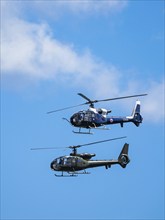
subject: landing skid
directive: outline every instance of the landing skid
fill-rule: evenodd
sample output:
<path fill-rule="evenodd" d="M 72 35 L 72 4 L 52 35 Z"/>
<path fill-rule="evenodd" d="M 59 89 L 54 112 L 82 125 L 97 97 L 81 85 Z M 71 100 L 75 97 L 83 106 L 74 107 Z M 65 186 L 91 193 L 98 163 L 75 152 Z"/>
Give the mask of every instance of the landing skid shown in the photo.
<path fill-rule="evenodd" d="M 71 132 L 78 134 L 93 134 L 95 133 L 91 132 L 91 129 L 104 130 L 110 130 L 110 129 L 104 126 L 105 127 L 90 127 L 88 131 L 89 132 L 81 132 L 81 128 L 79 128 L 79 131 L 74 131 L 74 130 Z"/>
<path fill-rule="evenodd" d="M 59 175 L 57 174 L 53 174 L 57 177 L 76 177 L 80 174 L 90 174 L 90 172 L 86 172 L 85 170 L 82 172 L 68 172 L 68 174 L 63 174 L 63 172 Z"/>
<path fill-rule="evenodd" d="M 92 129 L 103 130 L 110 130 L 110 128 L 108 128 L 104 126 L 105 127 L 96 127 Z"/>
<path fill-rule="evenodd" d="M 67 172 L 72 175 L 72 174 L 76 175 L 83 174 L 90 174 L 90 172 L 88 172 L 85 170 L 82 172 Z"/>
<path fill-rule="evenodd" d="M 97 127 L 95 123 L 94 122 L 92 127 L 90 126 L 87 128 L 85 127 L 80 127 L 78 131 L 73 131 L 75 130 L 71 131 L 76 134 L 90 134 L 90 135 L 95 133 L 91 132 L 91 129 L 104 130 L 111 130 L 108 128 L 104 126 L 106 125 L 100 125 L 104 127 Z M 71 126 L 73 126 L 67 118 L 62 118 L 62 119 L 67 121 Z M 81 132 L 81 130 L 82 128 L 88 129 L 88 132 Z"/>
<path fill-rule="evenodd" d="M 90 127 L 88 132 L 81 132 L 81 128 L 79 128 L 79 131 L 73 131 L 75 130 L 71 131 L 76 134 L 92 134 L 94 133 L 90 132 L 91 128 Z M 67 118 L 62 118 L 62 119 L 67 121 L 71 126 L 73 126 Z"/>
<path fill-rule="evenodd" d="M 89 125 L 89 129 L 93 129 L 102 130 L 111 130 L 104 125 L 105 124 L 100 124 L 99 128 L 98 125 L 97 127 L 95 123 L 94 122 L 92 127 L 90 126 Z"/>
<path fill-rule="evenodd" d="M 90 130 L 87 132 L 81 132 L 81 128 L 80 127 L 79 131 L 73 131 L 75 130 L 71 131 L 76 134 L 88 134 L 92 135 L 94 133 L 90 131 L 92 129 L 88 129 Z"/>
<path fill-rule="evenodd" d="M 62 175 L 54 174 L 56 177 L 77 177 L 79 175 L 71 174 L 69 175 L 65 174 L 67 175 L 61 174 Z"/>

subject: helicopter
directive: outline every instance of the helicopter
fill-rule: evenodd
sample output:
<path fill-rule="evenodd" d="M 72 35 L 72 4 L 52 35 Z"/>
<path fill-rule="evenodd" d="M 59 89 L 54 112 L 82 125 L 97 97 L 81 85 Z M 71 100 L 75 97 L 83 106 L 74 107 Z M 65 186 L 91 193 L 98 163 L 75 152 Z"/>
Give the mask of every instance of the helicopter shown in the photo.
<path fill-rule="evenodd" d="M 137 100 L 131 116 L 116 117 L 112 116 L 111 117 L 107 117 L 108 114 L 111 113 L 111 110 L 107 110 L 103 108 L 100 108 L 96 109 L 93 103 L 123 99 L 142 96 L 146 96 L 148 94 L 143 94 L 127 96 L 106 99 L 100 100 L 92 100 L 88 98 L 88 97 L 81 93 L 77 94 L 86 100 L 87 100 L 87 102 L 77 105 L 64 108 L 51 111 L 47 112 L 48 114 L 72 108 L 84 105 L 89 105 L 89 109 L 87 110 L 82 110 L 78 112 L 73 114 L 70 118 L 70 120 L 63 118 L 64 119 L 68 121 L 72 126 L 80 128 L 79 129 L 79 131 L 73 131 L 74 133 L 79 134 L 93 134 L 90 129 L 98 129 L 109 130 L 109 128 L 106 128 L 106 125 L 116 124 L 120 124 L 122 128 L 124 123 L 132 122 L 138 127 L 142 121 L 143 119 L 140 113 L 140 102 L 141 101 Z M 82 132 L 81 129 L 84 128 L 88 129 L 88 132 Z"/>
<path fill-rule="evenodd" d="M 77 176 L 80 174 L 90 174 L 90 172 L 87 172 L 86 169 L 91 168 L 93 168 L 103 166 L 107 169 L 111 167 L 111 165 L 119 164 L 122 168 L 125 168 L 130 161 L 129 157 L 128 156 L 128 152 L 129 144 L 125 143 L 118 157 L 118 159 L 104 160 L 91 160 L 92 157 L 96 156 L 96 154 L 86 153 L 77 153 L 77 148 L 84 146 L 96 144 L 110 141 L 119 139 L 126 138 L 125 136 L 123 137 L 115 138 L 106 140 L 98 141 L 90 143 L 72 146 L 66 147 L 65 148 L 73 149 L 69 156 L 61 156 L 55 159 L 51 162 L 50 167 L 53 171 L 59 171 L 61 172 L 60 176 L 59 174 L 55 174 L 56 177 L 70 177 Z M 52 149 L 57 149 L 55 148 L 31 148 L 31 150 Z M 65 175 L 64 172 L 68 172 Z"/>

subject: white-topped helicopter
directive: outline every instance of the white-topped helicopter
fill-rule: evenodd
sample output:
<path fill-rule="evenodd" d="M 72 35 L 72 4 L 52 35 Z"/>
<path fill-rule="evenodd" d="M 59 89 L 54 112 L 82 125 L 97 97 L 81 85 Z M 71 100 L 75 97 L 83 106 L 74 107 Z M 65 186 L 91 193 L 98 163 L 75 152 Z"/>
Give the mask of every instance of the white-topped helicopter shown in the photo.
<path fill-rule="evenodd" d="M 51 113 L 69 109 L 72 108 L 84 105 L 89 105 L 89 109 L 87 110 L 83 110 L 73 114 L 70 118 L 70 120 L 69 120 L 65 118 L 62 118 L 66 120 L 72 125 L 79 128 L 79 132 L 73 131 L 74 133 L 83 134 L 92 134 L 90 129 L 95 129 L 101 127 L 101 129 L 110 130 L 104 126 L 114 124 L 120 124 L 122 128 L 124 123 L 132 122 L 138 127 L 142 121 L 143 119 L 140 113 L 140 101 L 138 100 L 136 101 L 135 106 L 131 115 L 129 116 L 119 116 L 113 117 L 115 116 L 108 117 L 107 115 L 112 112 L 111 111 L 103 108 L 98 108 L 98 109 L 94 107 L 94 103 L 98 103 L 99 102 L 116 100 L 129 98 L 142 96 L 146 96 L 148 94 L 143 94 L 127 96 L 106 99 L 100 100 L 92 100 L 87 97 L 83 94 L 82 93 L 78 93 L 80 96 L 87 100 L 87 102 L 77 105 L 64 108 L 51 111 L 47 112 L 48 114 Z M 81 132 L 81 128 L 85 128 L 89 130 L 88 132 Z"/>

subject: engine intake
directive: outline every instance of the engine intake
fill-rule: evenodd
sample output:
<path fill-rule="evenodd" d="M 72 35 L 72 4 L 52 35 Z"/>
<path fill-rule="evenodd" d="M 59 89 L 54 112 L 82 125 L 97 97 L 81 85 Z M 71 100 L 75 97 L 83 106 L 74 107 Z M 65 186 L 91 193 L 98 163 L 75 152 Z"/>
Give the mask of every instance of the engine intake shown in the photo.
<path fill-rule="evenodd" d="M 70 153 L 70 156 L 76 156 L 83 158 L 85 160 L 89 160 L 93 157 L 97 155 L 95 154 L 86 153 L 78 154 L 76 152 L 76 155 L 74 153 Z"/>

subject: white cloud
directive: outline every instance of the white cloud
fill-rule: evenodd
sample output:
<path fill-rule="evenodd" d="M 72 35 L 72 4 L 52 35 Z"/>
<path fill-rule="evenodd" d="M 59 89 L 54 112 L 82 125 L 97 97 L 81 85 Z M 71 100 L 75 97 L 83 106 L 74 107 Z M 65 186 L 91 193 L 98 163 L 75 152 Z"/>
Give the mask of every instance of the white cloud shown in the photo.
<path fill-rule="evenodd" d="M 162 120 L 163 117 L 164 119 L 165 113 L 165 87 L 164 82 L 159 82 L 161 83 L 155 82 L 151 82 L 151 84 L 148 89 L 148 95 L 143 101 L 143 105 L 142 110 L 144 114 L 145 120 L 147 120 L 151 122 L 157 122 Z"/>
<path fill-rule="evenodd" d="M 97 87 L 102 88 L 100 86 L 103 82 L 107 83 L 111 83 L 111 95 L 116 93 L 116 86 L 113 86 L 117 83 L 117 79 L 119 76 L 118 70 L 112 65 L 106 66 L 100 61 L 96 60 L 92 55 L 89 50 L 85 50 L 82 54 L 78 53 L 72 45 L 62 43 L 56 39 L 52 37 L 52 35 L 48 25 L 44 24 L 39 24 L 31 23 L 17 18 L 13 18 L 5 21 L 2 26 L 2 30 L 1 65 L 2 73 L 8 75 L 17 73 L 17 75 L 24 76 L 27 78 L 41 80 L 45 79 L 50 80 L 54 79 L 55 80 L 59 79 L 64 80 L 69 79 L 74 79 L 73 83 L 83 84 L 94 89 Z"/>
<path fill-rule="evenodd" d="M 79 16 L 85 18 L 89 16 L 98 15 L 100 14 L 105 15 L 113 15 L 117 13 L 122 11 L 128 4 L 128 0 L 117 0 L 113 1 L 109 0 L 105 1 L 99 0 L 100 1 L 82 0 L 75 0 L 71 1 L 67 0 L 51 1 L 53 0 L 41 1 L 37 1 L 33 0 L 35 1 L 2 1 L 1 4 L 1 10 L 3 19 L 8 17 L 11 18 L 12 16 L 16 16 L 20 18 L 30 19 L 29 18 L 29 13 L 31 18 L 40 21 L 48 19 L 58 20 L 59 18 L 64 17 L 68 14 L 71 15 Z"/>
<path fill-rule="evenodd" d="M 102 12 L 104 13 L 110 11 L 117 11 L 122 9 L 127 5 L 127 1 L 122 1 L 118 0 L 114 1 L 96 1 L 86 0 L 82 1 L 76 0 L 74 1 L 59 1 L 52 3 L 56 6 L 62 8 L 66 8 L 74 12 L 94 12 L 94 13 L 98 12 Z"/>
<path fill-rule="evenodd" d="M 25 2 L 22 4 L 26 4 L 26 7 L 30 7 L 32 11 L 33 10 L 37 11 L 41 13 L 45 16 L 49 16 L 51 18 L 55 18 L 55 19 L 66 14 L 67 13 L 72 13 L 72 14 L 77 16 L 78 14 L 84 16 L 98 14 L 113 14 L 121 11 L 127 6 L 128 2 L 127 0 L 117 0 L 113 1 L 106 0 L 108 1 L 101 0 L 97 1 L 85 0 L 75 0 L 71 1 L 67 0 L 62 0 L 64 1 L 35 1 L 28 3 L 30 2 Z"/>

